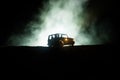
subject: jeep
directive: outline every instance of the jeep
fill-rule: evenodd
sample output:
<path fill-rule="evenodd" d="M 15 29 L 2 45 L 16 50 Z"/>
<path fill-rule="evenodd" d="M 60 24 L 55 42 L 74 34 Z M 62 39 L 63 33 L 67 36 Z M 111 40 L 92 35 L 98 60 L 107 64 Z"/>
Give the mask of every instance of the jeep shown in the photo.
<path fill-rule="evenodd" d="M 64 45 L 68 45 L 73 46 L 75 42 L 73 38 L 68 37 L 68 35 L 67 34 L 57 33 L 56 34 L 52 34 L 48 36 L 48 46 L 51 47 L 63 47 Z"/>

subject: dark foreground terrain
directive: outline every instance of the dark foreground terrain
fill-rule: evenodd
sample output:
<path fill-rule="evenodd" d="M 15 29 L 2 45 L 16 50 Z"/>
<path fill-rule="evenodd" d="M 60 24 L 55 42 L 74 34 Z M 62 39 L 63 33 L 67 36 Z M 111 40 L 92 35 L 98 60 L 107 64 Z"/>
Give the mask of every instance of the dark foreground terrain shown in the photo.
<path fill-rule="evenodd" d="M 65 79 L 65 76 L 68 76 L 71 80 L 71 78 L 76 80 L 76 77 L 72 77 L 72 75 L 76 75 L 78 79 L 84 78 L 81 80 L 90 80 L 95 80 L 97 75 L 99 75 L 99 78 L 103 79 L 103 77 L 106 77 L 107 79 L 112 77 L 113 73 L 112 72 L 112 62 L 113 64 L 112 58 L 112 54 L 120 53 L 116 51 L 118 51 L 118 46 L 112 45 L 95 45 L 93 46 L 77 46 L 71 47 L 57 48 L 39 47 L 31 47 L 23 46 L 15 47 L 11 46 L 7 47 L 0 47 L 1 66 L 2 67 L 1 70 L 3 70 L 3 73 L 14 74 L 23 73 L 25 74 L 30 73 L 34 74 L 34 73 L 38 72 L 41 74 L 38 76 L 45 76 L 47 80 L 48 79 L 52 79 L 54 78 L 57 80 L 61 80 Z M 89 77 L 86 77 L 87 75 Z M 56 76 L 57 78 L 57 79 L 55 78 Z M 107 77 L 105 76 L 108 75 Z M 80 77 L 81 75 L 82 77 Z M 84 75 L 85 77 L 83 77 Z M 59 74 L 61 75 L 58 75 Z"/>

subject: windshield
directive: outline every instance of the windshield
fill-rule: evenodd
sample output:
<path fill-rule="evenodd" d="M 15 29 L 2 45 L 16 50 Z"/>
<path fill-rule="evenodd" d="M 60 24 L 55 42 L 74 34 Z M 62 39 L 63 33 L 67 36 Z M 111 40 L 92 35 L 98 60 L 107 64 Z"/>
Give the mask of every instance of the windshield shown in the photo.
<path fill-rule="evenodd" d="M 65 34 L 64 34 L 61 36 L 66 38 L 69 37 Z"/>

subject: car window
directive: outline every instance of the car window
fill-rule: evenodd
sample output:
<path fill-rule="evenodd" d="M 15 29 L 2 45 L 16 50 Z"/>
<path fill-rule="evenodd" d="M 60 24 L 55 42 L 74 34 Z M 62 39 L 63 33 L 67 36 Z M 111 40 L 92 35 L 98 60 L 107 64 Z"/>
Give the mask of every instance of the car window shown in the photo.
<path fill-rule="evenodd" d="M 60 35 L 59 33 L 59 37 L 62 37 L 61 33 Z"/>
<path fill-rule="evenodd" d="M 49 36 L 48 39 L 51 39 L 51 36 Z"/>
<path fill-rule="evenodd" d="M 61 36 L 67 38 L 69 36 L 65 35 L 63 35 Z"/>

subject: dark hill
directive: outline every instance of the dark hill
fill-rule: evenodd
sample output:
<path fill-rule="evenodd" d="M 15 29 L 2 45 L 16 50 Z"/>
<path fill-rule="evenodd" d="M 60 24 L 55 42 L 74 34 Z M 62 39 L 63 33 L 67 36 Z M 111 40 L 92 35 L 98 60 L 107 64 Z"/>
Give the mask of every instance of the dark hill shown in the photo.
<path fill-rule="evenodd" d="M 77 72 L 83 75 L 85 74 L 85 76 L 90 75 L 96 75 L 99 71 L 103 73 L 104 69 L 108 71 L 105 72 L 109 73 L 110 71 L 108 70 L 112 67 L 111 66 L 107 66 L 112 64 L 112 54 L 119 53 L 118 50 L 118 46 L 114 45 L 93 45 L 89 46 L 77 46 L 71 47 L 57 48 L 39 47 L 41 46 L 36 47 L 20 46 L 16 46 L 0 47 L 0 55 L 2 60 L 1 61 L 1 65 L 3 66 L 3 70 L 8 73 L 14 72 L 15 73 L 23 72 L 24 73 L 34 72 L 38 72 L 42 74 L 44 76 L 55 75 L 60 72 L 65 72 L 61 74 L 63 78 L 63 76 L 65 73 L 66 72 Z"/>

